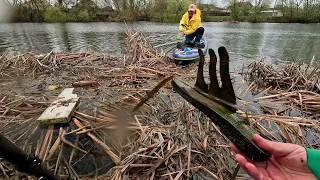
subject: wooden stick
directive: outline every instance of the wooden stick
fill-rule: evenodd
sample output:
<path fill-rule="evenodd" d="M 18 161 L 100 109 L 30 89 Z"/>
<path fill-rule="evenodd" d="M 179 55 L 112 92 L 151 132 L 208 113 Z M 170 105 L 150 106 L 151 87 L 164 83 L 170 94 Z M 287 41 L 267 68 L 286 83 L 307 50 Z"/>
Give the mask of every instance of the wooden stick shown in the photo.
<path fill-rule="evenodd" d="M 49 151 L 53 136 L 53 130 L 54 126 L 52 125 L 51 125 L 47 128 L 51 131 L 48 144 L 45 152 L 43 156 L 43 160 L 45 160 L 48 154 L 48 150 Z"/>
<path fill-rule="evenodd" d="M 72 147 L 86 154 L 88 153 L 88 152 L 82 149 L 68 141 L 64 136 L 66 135 L 62 134 L 60 137 L 62 142 L 65 142 L 63 143 L 67 144 Z"/>
<path fill-rule="evenodd" d="M 49 160 L 50 160 L 51 157 L 58 148 L 61 142 L 61 137 L 60 139 L 61 135 L 66 131 L 61 127 L 60 126 L 59 135 L 53 145 L 49 151 L 49 152 L 48 156 L 44 159 L 44 161 Z"/>
<path fill-rule="evenodd" d="M 187 170 L 188 168 L 187 174 L 188 179 L 190 176 L 190 172 L 189 168 L 190 170 L 191 156 L 191 143 L 189 143 L 188 152 L 188 159 Z"/>
<path fill-rule="evenodd" d="M 109 147 L 104 143 L 92 134 L 89 132 L 87 132 L 87 134 L 101 149 L 109 155 L 115 164 L 119 164 L 120 160 L 120 159 L 115 153 L 111 151 L 111 148 Z M 77 128 L 81 128 L 85 126 L 79 121 L 75 118 L 72 118 L 73 122 L 79 127 Z M 84 130 L 86 130 L 85 127 Z"/>
<path fill-rule="evenodd" d="M 98 122 L 115 122 L 116 120 L 110 118 L 106 119 L 103 119 L 95 117 L 88 115 L 85 114 L 77 111 L 76 110 L 75 114 L 79 115 L 87 119 Z"/>

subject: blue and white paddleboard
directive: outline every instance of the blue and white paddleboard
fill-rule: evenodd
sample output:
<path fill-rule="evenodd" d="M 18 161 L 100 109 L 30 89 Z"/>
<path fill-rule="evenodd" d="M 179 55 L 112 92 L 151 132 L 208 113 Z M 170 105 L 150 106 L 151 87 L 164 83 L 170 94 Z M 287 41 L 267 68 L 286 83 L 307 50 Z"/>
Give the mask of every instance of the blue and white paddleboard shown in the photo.
<path fill-rule="evenodd" d="M 173 50 L 173 54 L 172 55 L 174 60 L 184 62 L 189 62 L 198 60 L 199 58 L 198 48 L 196 47 L 184 47 L 180 48 L 177 48 Z M 203 51 L 204 55 L 206 55 L 208 50 L 208 45 L 206 40 L 204 39 L 206 38 L 202 38 L 200 41 L 200 44 L 204 44 L 204 47 L 200 49 Z"/>

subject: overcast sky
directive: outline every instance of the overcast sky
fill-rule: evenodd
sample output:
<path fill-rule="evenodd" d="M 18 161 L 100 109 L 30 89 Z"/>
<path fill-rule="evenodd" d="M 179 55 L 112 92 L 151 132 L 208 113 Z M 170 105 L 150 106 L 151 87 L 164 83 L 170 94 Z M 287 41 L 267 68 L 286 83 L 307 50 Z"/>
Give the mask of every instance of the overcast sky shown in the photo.
<path fill-rule="evenodd" d="M 205 3 L 205 4 L 214 2 L 218 7 L 226 7 L 228 3 L 226 3 L 230 0 L 199 0 L 202 2 L 200 3 Z M 56 0 L 49 0 L 52 5 Z"/>
<path fill-rule="evenodd" d="M 212 3 L 212 2 L 218 6 L 219 7 L 226 7 L 228 4 L 229 0 L 201 0 L 201 3 L 205 3 L 204 4 L 208 3 Z M 273 7 L 273 5 L 275 1 L 276 0 L 270 0 L 270 2 L 272 2 L 272 3 L 271 7 Z M 252 2 L 252 4 L 254 4 L 254 0 L 243 0 L 246 1 Z"/>
<path fill-rule="evenodd" d="M 0 0 L 0 22 L 4 22 L 8 21 L 10 11 L 8 10 L 10 10 L 8 4 L 6 4 L 4 0 Z"/>
<path fill-rule="evenodd" d="M 219 7 L 225 7 L 229 4 L 227 3 L 231 0 L 200 0 L 202 4 L 203 3 L 205 4 L 209 3 L 213 3 L 217 5 Z M 49 1 L 53 4 L 56 0 L 48 0 Z M 255 0 L 245 0 L 243 1 L 248 1 L 252 2 Z M 273 2 L 276 0 L 271 0 L 269 1 Z M 3 1 L 5 0 L 0 0 L 0 2 Z M 8 0 L 10 1 L 12 0 Z"/>
<path fill-rule="evenodd" d="M 226 1 L 228 0 L 201 0 L 201 3 L 207 4 L 208 3 L 213 3 L 211 2 L 215 3 L 218 7 L 223 7 L 227 6 L 227 5 Z"/>

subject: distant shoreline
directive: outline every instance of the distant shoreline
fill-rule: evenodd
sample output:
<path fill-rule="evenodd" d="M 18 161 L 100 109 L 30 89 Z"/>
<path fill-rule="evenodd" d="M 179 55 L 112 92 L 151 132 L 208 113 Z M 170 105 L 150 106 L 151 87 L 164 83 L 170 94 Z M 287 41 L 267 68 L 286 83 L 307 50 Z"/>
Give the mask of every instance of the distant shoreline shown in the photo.
<path fill-rule="evenodd" d="M 204 20 L 202 21 L 207 22 L 239 22 L 258 23 L 307 23 L 305 24 L 314 23 L 320 23 L 320 21 L 309 21 L 302 19 L 292 19 L 285 17 L 270 17 L 256 18 L 256 19 L 248 17 L 240 18 L 236 20 L 234 20 L 229 16 L 208 16 L 203 18 Z"/>
<path fill-rule="evenodd" d="M 238 23 L 242 22 L 251 23 L 284 23 L 284 24 L 288 23 L 292 23 L 311 24 L 316 24 L 320 23 L 320 21 L 318 22 L 310 22 L 303 20 L 291 20 L 286 18 L 272 19 L 268 19 L 264 18 L 253 20 L 248 18 L 238 19 L 239 20 L 225 19 L 214 18 L 210 19 L 202 19 L 202 22 L 219 22 Z M 96 21 L 98 20 L 86 21 L 74 21 L 58 22 L 60 21 L 55 22 L 35 21 L 17 21 L 1 22 L 0 20 L 0 23 L 90 23 L 109 22 L 139 22 L 143 21 L 147 22 L 164 23 L 179 23 L 177 22 L 169 22 L 146 20 L 125 20 L 111 19 L 109 20 L 104 20 Z"/>

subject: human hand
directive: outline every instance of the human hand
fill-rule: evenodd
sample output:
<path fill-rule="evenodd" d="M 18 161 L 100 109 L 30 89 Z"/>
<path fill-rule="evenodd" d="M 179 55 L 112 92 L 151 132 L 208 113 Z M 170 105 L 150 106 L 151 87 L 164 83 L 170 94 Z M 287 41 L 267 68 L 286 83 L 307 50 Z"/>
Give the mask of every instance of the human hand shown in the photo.
<path fill-rule="evenodd" d="M 182 39 L 184 35 L 184 32 L 182 31 L 180 31 L 177 36 L 178 39 Z"/>
<path fill-rule="evenodd" d="M 296 144 L 275 142 L 267 140 L 256 134 L 253 137 L 253 139 L 257 145 L 272 155 L 271 159 L 261 162 L 254 162 L 250 159 L 244 155 L 231 143 L 230 144 L 231 149 L 236 153 L 235 157 L 242 168 L 255 180 L 288 180 L 286 179 L 295 180 L 318 180 L 309 168 L 307 164 L 307 156 L 305 148 Z"/>

